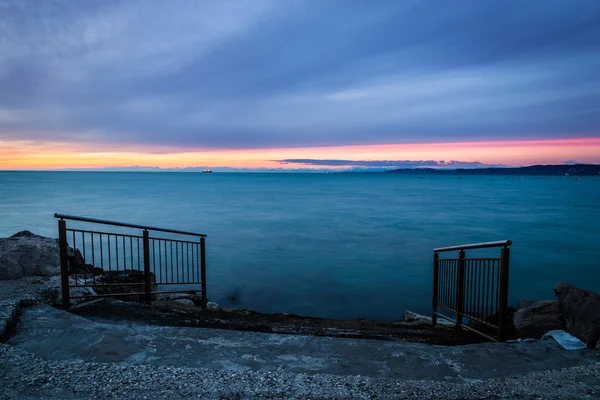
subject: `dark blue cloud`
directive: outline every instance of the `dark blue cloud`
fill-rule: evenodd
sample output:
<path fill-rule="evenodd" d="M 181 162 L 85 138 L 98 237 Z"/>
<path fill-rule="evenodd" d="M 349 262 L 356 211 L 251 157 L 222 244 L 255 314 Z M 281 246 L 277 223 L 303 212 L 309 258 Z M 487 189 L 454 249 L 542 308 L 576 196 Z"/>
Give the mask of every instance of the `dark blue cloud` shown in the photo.
<path fill-rule="evenodd" d="M 181 1 L 170 3 L 157 1 L 45 2 L 11 0 L 0 3 L 0 139 L 50 140 L 214 147 L 265 147 L 599 136 L 600 128 L 600 2 L 595 0 L 534 2 L 530 1 L 313 1 L 244 0 L 239 2 Z"/>

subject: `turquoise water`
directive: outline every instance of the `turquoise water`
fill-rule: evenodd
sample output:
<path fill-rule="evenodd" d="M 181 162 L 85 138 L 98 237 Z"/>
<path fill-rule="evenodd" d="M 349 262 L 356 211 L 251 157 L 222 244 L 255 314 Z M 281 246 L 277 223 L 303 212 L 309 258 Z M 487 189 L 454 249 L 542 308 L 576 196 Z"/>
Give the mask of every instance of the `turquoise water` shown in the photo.
<path fill-rule="evenodd" d="M 400 318 L 405 308 L 429 313 L 431 298 L 432 249 L 440 246 L 505 239 L 513 240 L 510 291 L 511 303 L 521 299 L 553 298 L 552 286 L 560 280 L 600 292 L 600 178 L 536 177 L 512 178 L 481 176 L 439 176 L 427 177 L 386 174 L 241 174 L 53 172 L 0 172 L 0 236 L 7 236 L 25 228 L 41 235 L 57 236 L 55 212 L 207 233 L 208 281 L 208 298 L 223 305 L 249 308 L 264 312 L 285 312 L 326 317 L 392 320 Z"/>

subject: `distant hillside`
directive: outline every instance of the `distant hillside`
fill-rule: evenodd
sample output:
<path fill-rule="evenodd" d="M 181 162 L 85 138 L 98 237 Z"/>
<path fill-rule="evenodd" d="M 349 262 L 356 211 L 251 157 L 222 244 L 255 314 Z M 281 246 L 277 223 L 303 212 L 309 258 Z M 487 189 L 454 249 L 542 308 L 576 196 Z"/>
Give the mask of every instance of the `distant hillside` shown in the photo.
<path fill-rule="evenodd" d="M 600 165 L 590 164 L 576 164 L 574 165 L 537 165 L 524 167 L 498 168 L 453 169 L 454 170 L 444 169 L 423 168 L 409 169 L 399 169 L 387 171 L 387 173 L 416 174 L 425 175 L 443 174 L 446 175 L 549 175 L 547 176 L 556 175 L 591 176 L 600 176 Z"/>

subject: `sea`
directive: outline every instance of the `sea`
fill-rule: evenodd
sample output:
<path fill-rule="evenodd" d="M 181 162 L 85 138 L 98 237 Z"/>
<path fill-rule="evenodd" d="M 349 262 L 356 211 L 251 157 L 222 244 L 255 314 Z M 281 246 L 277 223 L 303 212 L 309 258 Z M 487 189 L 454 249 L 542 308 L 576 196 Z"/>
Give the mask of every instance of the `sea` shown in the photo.
<path fill-rule="evenodd" d="M 118 172 L 0 172 L 0 238 L 25 229 L 44 236 L 58 237 L 55 212 L 180 230 L 207 233 L 207 297 L 225 307 L 245 308 L 266 313 L 288 313 L 320 317 L 393 321 L 401 318 L 405 309 L 427 314 L 431 312 L 433 249 L 439 247 L 511 239 L 510 303 L 514 305 L 521 299 L 553 299 L 553 284 L 565 282 L 600 292 L 600 179 L 592 177 L 554 176 L 485 176 L 411 175 L 384 173 L 216 173 Z"/>

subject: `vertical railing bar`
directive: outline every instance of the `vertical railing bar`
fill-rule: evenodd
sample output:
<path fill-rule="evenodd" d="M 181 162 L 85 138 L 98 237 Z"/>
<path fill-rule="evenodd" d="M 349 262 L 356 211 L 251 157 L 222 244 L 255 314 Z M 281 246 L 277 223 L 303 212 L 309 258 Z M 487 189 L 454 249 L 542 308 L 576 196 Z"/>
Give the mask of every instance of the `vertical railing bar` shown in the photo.
<path fill-rule="evenodd" d="M 451 308 L 451 306 L 449 303 L 449 293 L 450 285 L 448 277 L 449 276 L 449 272 L 450 264 L 448 260 L 444 260 L 444 304 L 447 308 Z"/>
<path fill-rule="evenodd" d="M 457 311 L 457 317 L 456 321 L 458 326 L 462 326 L 463 322 L 464 304 L 464 297 L 465 289 L 464 291 L 465 275 L 465 266 L 466 258 L 464 250 L 461 250 L 459 257 L 457 280 L 457 291 L 456 295 Z"/>
<path fill-rule="evenodd" d="M 85 235 L 83 231 L 81 232 L 82 238 L 82 254 L 84 261 L 84 265 L 86 262 L 85 263 L 86 258 L 86 250 L 85 239 Z"/>
<path fill-rule="evenodd" d="M 482 260 L 484 277 L 483 275 L 483 282 L 484 286 L 483 297 L 482 307 L 483 307 L 482 311 L 483 319 L 485 322 L 487 319 L 487 297 L 489 290 L 489 282 L 487 278 L 487 262 L 484 260 Z"/>
<path fill-rule="evenodd" d="M 108 259 L 109 271 L 113 272 L 112 271 L 112 267 L 111 252 L 111 247 L 110 234 L 107 234 L 107 239 L 108 255 Z"/>
<path fill-rule="evenodd" d="M 479 261 L 481 274 L 480 277 L 480 291 L 479 308 L 479 312 L 480 318 L 482 321 L 484 320 L 483 313 L 484 291 L 485 289 L 484 280 L 484 272 L 485 272 L 483 264 L 482 266 L 482 261 Z"/>
<path fill-rule="evenodd" d="M 496 266 L 496 278 L 498 283 L 497 285 L 496 302 L 496 306 L 497 314 L 499 317 L 499 312 L 500 292 L 500 266 L 499 262 L 501 261 L 497 261 L 495 262 Z"/>
<path fill-rule="evenodd" d="M 201 236 L 201 276 L 202 284 L 201 282 L 202 290 L 202 298 L 201 302 L 203 307 L 206 307 L 207 303 L 207 293 L 206 270 L 206 244 L 205 246 L 206 238 Z"/>
<path fill-rule="evenodd" d="M 482 266 L 482 289 L 481 310 L 481 317 L 482 321 L 485 321 L 485 309 L 486 289 L 486 279 L 485 272 L 486 274 L 485 266 L 485 262 L 484 260 L 480 260 L 480 262 Z"/>
<path fill-rule="evenodd" d="M 170 244 L 171 250 L 171 282 L 175 282 L 175 271 L 173 268 L 175 264 L 174 265 L 173 258 L 173 241 L 171 240 L 169 244 Z"/>
<path fill-rule="evenodd" d="M 117 275 L 119 275 L 119 262 L 118 243 L 118 237 L 115 233 L 115 235 L 113 235 L 115 240 L 115 257 L 116 263 Z"/>
<path fill-rule="evenodd" d="M 126 246 L 126 241 L 125 236 L 122 236 L 123 252 L 123 269 L 125 270 L 127 269 Z"/>
<path fill-rule="evenodd" d="M 201 283 L 201 253 L 201 246 L 199 245 L 197 245 L 197 268 L 198 268 L 196 272 L 197 273 L 197 277 L 196 278 L 198 283 Z"/>
<path fill-rule="evenodd" d="M 450 260 L 449 259 L 446 263 L 446 304 L 448 308 L 452 308 L 451 299 L 451 294 L 452 284 L 451 279 L 452 265 L 452 261 Z"/>
<path fill-rule="evenodd" d="M 449 260 L 445 260 L 444 266 L 445 274 L 445 281 L 444 298 L 445 296 L 444 302 L 446 307 L 448 308 L 452 308 L 450 301 L 451 284 L 450 277 L 452 262 Z"/>
<path fill-rule="evenodd" d="M 95 243 L 94 237 L 94 233 L 91 233 L 91 242 L 92 260 L 92 264 L 95 268 L 96 263 L 95 254 L 95 247 L 94 243 Z"/>
<path fill-rule="evenodd" d="M 60 264 L 61 270 L 61 296 L 62 304 L 63 308 L 68 309 L 70 306 L 70 284 L 69 280 L 68 249 L 67 236 L 66 221 L 62 219 L 58 221 L 59 239 Z"/>
<path fill-rule="evenodd" d="M 77 248 L 76 245 L 76 241 L 75 232 L 76 231 L 72 230 L 71 231 L 73 242 L 73 255 L 74 260 L 76 260 L 76 256 L 75 258 Z M 75 275 L 74 273 L 75 281 L 75 285 L 73 286 L 79 286 L 79 280 L 76 273 Z M 75 272 L 74 270 L 73 272 Z"/>
<path fill-rule="evenodd" d="M 444 296 L 443 287 L 443 276 L 444 272 L 443 265 L 443 260 L 438 259 L 438 271 L 439 275 L 438 290 L 438 298 L 437 305 L 443 304 L 443 294 Z"/>
<path fill-rule="evenodd" d="M 494 289 L 494 296 L 493 303 L 494 313 L 496 317 L 497 318 L 498 312 L 497 302 L 499 287 L 499 281 L 497 278 L 497 264 L 495 260 L 494 259 L 493 265 L 493 269 L 492 273 L 494 277 L 495 284 Z M 497 319 L 493 323 L 497 326 Z"/>
<path fill-rule="evenodd" d="M 445 260 L 441 260 L 441 265 L 440 263 L 442 281 L 441 284 L 441 301 L 437 302 L 445 306 L 446 306 L 445 301 L 446 292 L 445 291 L 445 273 L 446 269 L 445 264 L 446 266 Z"/>
<path fill-rule="evenodd" d="M 186 262 L 187 262 L 186 266 L 187 280 L 185 275 L 183 278 L 184 283 L 185 282 L 189 282 L 189 270 L 190 266 L 189 262 L 190 260 L 189 247 L 189 243 L 186 242 Z"/>
<path fill-rule="evenodd" d="M 84 285 L 87 285 L 88 277 L 88 270 L 87 265 L 88 263 L 86 257 L 85 233 L 85 232 L 81 231 L 82 241 L 82 249 L 83 247 L 82 255 L 83 259 L 84 279 Z"/>
<path fill-rule="evenodd" d="M 155 270 L 155 276 L 161 276 L 161 281 L 162 279 L 162 269 L 163 271 L 162 264 L 162 254 L 161 239 L 158 239 L 158 251 L 159 267 L 159 271 L 157 274 Z"/>
<path fill-rule="evenodd" d="M 136 239 L 137 244 L 138 262 L 138 270 L 142 269 L 141 268 L 141 262 L 140 245 L 140 239 L 138 236 Z"/>
<path fill-rule="evenodd" d="M 438 291 L 439 279 L 438 275 L 439 271 L 439 254 L 434 252 L 433 271 L 433 279 L 434 277 L 433 286 L 432 312 L 432 325 L 435 326 L 437 325 L 437 315 Z"/>
<path fill-rule="evenodd" d="M 446 261 L 446 268 L 445 266 L 446 272 L 446 305 L 448 308 L 452 308 L 452 304 L 450 302 L 451 296 L 450 291 L 451 293 L 451 279 L 450 279 L 452 267 L 452 262 L 453 261 L 450 260 Z"/>
<path fill-rule="evenodd" d="M 152 238 L 152 269 L 155 275 L 155 277 L 157 276 L 156 271 L 156 262 L 155 257 L 156 253 L 155 244 L 155 240 L 156 239 Z"/>
<path fill-rule="evenodd" d="M 475 271 L 474 266 L 475 262 L 472 260 L 469 267 L 469 312 L 471 316 L 474 314 L 474 308 L 475 302 L 474 297 L 474 293 L 473 291 L 474 287 L 473 283 L 475 274 L 474 276 Z"/>
<path fill-rule="evenodd" d="M 176 261 L 175 266 L 175 270 L 177 278 L 178 280 L 179 256 L 179 249 L 178 242 L 175 242 L 176 258 L 175 256 Z M 172 278 L 173 282 L 175 281 L 175 274 Z"/>
<path fill-rule="evenodd" d="M 181 270 L 181 275 L 183 275 L 184 268 L 185 264 L 185 259 L 184 246 L 183 242 L 180 242 L 180 247 L 181 251 L 180 256 L 181 254 L 181 266 L 180 264 Z M 183 279 L 183 277 L 179 275 L 179 269 L 178 272 L 178 277 L 177 282 L 181 282 L 181 279 Z"/>
<path fill-rule="evenodd" d="M 498 337 L 500 341 L 505 341 L 507 336 L 506 321 L 507 317 L 508 297 L 509 272 L 510 260 L 510 250 L 507 246 L 501 249 L 501 261 L 500 288 L 501 292 L 499 310 Z"/>
<path fill-rule="evenodd" d="M 163 279 L 162 276 L 163 273 L 167 273 L 166 272 L 168 269 L 168 254 L 167 245 L 167 241 L 165 238 L 164 243 L 164 261 L 165 263 L 164 268 L 161 269 L 161 280 Z"/>
<path fill-rule="evenodd" d="M 194 283 L 195 281 L 195 276 L 194 272 L 195 268 L 194 258 L 194 254 L 196 250 L 197 245 L 194 243 L 192 246 L 191 260 L 192 264 L 191 271 L 190 283 Z"/>
<path fill-rule="evenodd" d="M 182 242 L 180 242 L 181 250 L 181 276 L 180 278 L 178 274 L 178 282 L 181 282 L 180 279 L 183 279 L 184 270 L 185 262 L 184 247 L 184 243 Z"/>
<path fill-rule="evenodd" d="M 150 267 L 150 246 L 149 242 L 150 240 L 148 231 L 144 229 L 143 234 L 143 243 L 144 265 L 144 273 L 145 301 L 148 306 L 151 302 L 151 290 Z"/>
<path fill-rule="evenodd" d="M 457 310 L 457 302 L 458 280 L 458 269 L 459 261 L 458 259 L 454 261 L 454 266 L 453 287 L 453 291 L 452 298 L 454 306 L 454 309 Z"/>
<path fill-rule="evenodd" d="M 134 267 L 133 250 L 133 237 L 130 236 L 129 238 L 130 242 L 130 265 L 132 270 L 136 269 Z"/>
<path fill-rule="evenodd" d="M 468 318 L 470 307 L 469 286 L 469 280 L 470 268 L 471 260 L 467 259 L 466 261 L 465 259 L 465 282 L 464 286 L 465 288 L 464 301 L 465 305 L 463 311 L 463 315 L 467 315 Z"/>
<path fill-rule="evenodd" d="M 475 308 L 475 316 L 476 314 L 478 320 L 481 320 L 481 311 L 480 307 L 481 303 L 481 263 L 478 259 L 475 263 L 477 266 L 477 291 L 476 289 L 477 294 L 477 298 Z"/>
<path fill-rule="evenodd" d="M 490 268 L 490 260 L 487 260 L 487 273 L 488 279 L 487 277 L 488 284 L 487 297 L 485 303 L 487 310 L 487 314 L 486 321 L 489 320 L 490 316 L 492 315 L 491 310 L 492 310 L 491 303 L 491 297 L 492 291 L 494 288 L 494 282 L 490 279 L 491 273 Z"/>
<path fill-rule="evenodd" d="M 474 266 L 475 275 L 474 284 L 474 308 L 473 312 L 474 316 L 476 319 L 480 319 L 479 312 L 479 303 L 480 299 L 479 296 L 479 292 L 480 288 L 479 287 L 480 273 L 479 262 L 475 259 Z"/>
<path fill-rule="evenodd" d="M 100 248 L 100 252 L 101 268 L 104 269 L 103 251 L 102 234 L 101 232 L 99 235 Z"/>
<path fill-rule="evenodd" d="M 488 299 L 487 303 L 488 311 L 488 316 L 486 320 L 487 322 L 492 323 L 494 322 L 489 318 L 493 316 L 493 283 L 494 285 L 493 279 L 493 275 L 491 271 L 493 267 L 491 260 L 487 260 L 488 268 L 487 274 L 488 278 Z"/>
<path fill-rule="evenodd" d="M 446 306 L 446 302 L 445 304 L 446 298 L 446 289 L 445 291 L 446 284 L 446 280 L 445 276 L 446 272 L 446 264 L 445 260 L 441 260 L 442 263 L 440 267 L 441 269 L 441 275 L 442 279 L 441 288 L 441 304 L 445 306 Z"/>

